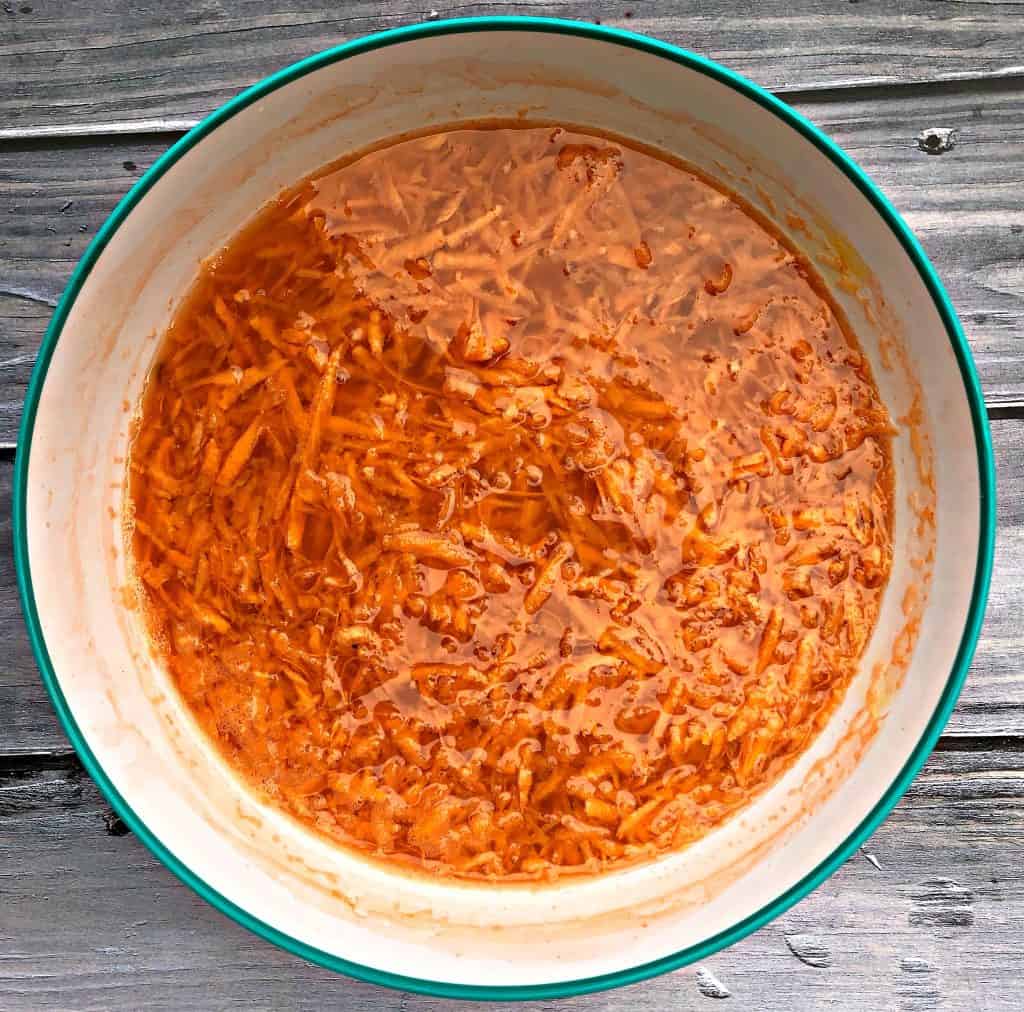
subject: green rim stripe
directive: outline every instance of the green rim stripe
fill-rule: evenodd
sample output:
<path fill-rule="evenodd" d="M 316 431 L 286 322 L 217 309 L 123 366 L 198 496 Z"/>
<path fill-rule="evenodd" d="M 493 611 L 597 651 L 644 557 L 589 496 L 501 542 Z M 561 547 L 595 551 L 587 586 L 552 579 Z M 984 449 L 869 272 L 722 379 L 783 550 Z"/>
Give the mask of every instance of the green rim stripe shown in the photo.
<path fill-rule="evenodd" d="M 571 21 L 522 17 L 447 20 L 391 30 L 346 43 L 286 67 L 233 98 L 196 126 L 159 158 L 121 201 L 95 237 L 73 273 L 46 332 L 27 391 L 16 456 L 13 495 L 14 548 L 19 592 L 33 652 L 61 723 L 93 779 L 128 826 L 161 862 L 219 911 L 264 938 L 297 955 L 335 971 L 377 984 L 435 996 L 487 1000 L 545 999 L 576 995 L 634 983 L 707 957 L 741 939 L 796 903 L 836 870 L 877 827 L 896 804 L 932 750 L 956 703 L 980 634 L 991 575 L 995 528 L 995 475 L 991 437 L 977 373 L 958 318 L 930 262 L 899 214 L 863 171 L 808 120 L 763 89 L 718 64 L 667 43 L 615 29 Z M 899 774 L 877 804 L 841 846 L 791 888 L 736 925 L 699 944 L 663 958 L 630 969 L 574 981 L 518 986 L 477 986 L 418 979 L 363 966 L 305 944 L 264 923 L 220 894 L 183 864 L 140 820 L 107 776 L 83 736 L 63 694 L 46 647 L 32 587 L 26 527 L 27 479 L 33 432 L 41 392 L 65 322 L 93 267 L 122 223 L 165 172 L 211 132 L 251 104 L 279 88 L 332 63 L 406 41 L 462 32 L 529 31 L 575 36 L 635 49 L 697 71 L 735 90 L 777 116 L 829 158 L 860 191 L 889 226 L 917 270 L 940 315 L 960 369 L 972 419 L 980 483 L 980 535 L 971 602 L 963 635 L 944 691 L 924 733 Z"/>

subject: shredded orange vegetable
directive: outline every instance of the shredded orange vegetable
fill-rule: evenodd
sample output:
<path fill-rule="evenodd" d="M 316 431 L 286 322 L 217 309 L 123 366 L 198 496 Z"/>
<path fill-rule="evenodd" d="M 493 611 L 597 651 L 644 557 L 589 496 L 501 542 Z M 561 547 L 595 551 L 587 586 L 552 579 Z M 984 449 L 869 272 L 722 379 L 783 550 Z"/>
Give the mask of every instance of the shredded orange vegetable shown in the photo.
<path fill-rule="evenodd" d="M 773 780 L 811 740 L 842 695 L 874 624 L 891 563 L 891 427 L 865 360 L 807 265 L 769 226 L 718 186 L 652 152 L 554 127 L 477 126 L 403 140 L 335 167 L 285 193 L 209 263 L 172 324 L 148 384 L 129 464 L 133 557 L 153 628 L 181 694 L 232 765 L 286 810 L 344 845 L 448 875 L 510 879 L 597 871 L 673 849 L 704 834 Z"/>

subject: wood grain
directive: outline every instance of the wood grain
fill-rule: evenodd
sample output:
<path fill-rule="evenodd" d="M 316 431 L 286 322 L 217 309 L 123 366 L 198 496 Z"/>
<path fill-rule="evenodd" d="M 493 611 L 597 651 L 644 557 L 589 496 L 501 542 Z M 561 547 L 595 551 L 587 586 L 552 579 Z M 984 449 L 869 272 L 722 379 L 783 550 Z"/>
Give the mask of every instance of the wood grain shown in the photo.
<path fill-rule="evenodd" d="M 1020 73 L 1024 66 L 1024 21 L 1013 3 L 902 1 L 897 7 L 880 1 L 836 4 L 827 0 L 765 0 L 761 3 L 731 4 L 723 0 L 560 2 L 432 4 L 386 3 L 379 0 L 313 0 L 284 8 L 258 0 L 193 3 L 169 17 L 165 4 L 139 4 L 125 0 L 97 4 L 89 0 L 13 0 L 0 8 L 0 133 L 78 131 L 98 125 L 172 126 L 200 118 L 239 90 L 288 63 L 357 36 L 437 17 L 525 14 L 602 22 L 657 36 L 727 63 L 765 86 L 779 90 L 806 90 L 852 84 L 932 81 Z"/>
<path fill-rule="evenodd" d="M 870 90 L 831 93 L 797 107 L 819 124 L 868 170 L 914 228 L 945 281 L 971 341 L 990 405 L 1024 404 L 1024 355 L 1021 350 L 1024 316 L 1024 112 L 1024 82 L 1000 81 L 908 88 L 889 95 Z M 80 255 L 115 204 L 174 138 L 150 135 L 130 138 L 111 137 L 52 142 L 35 140 L 0 144 L 0 367 L 0 442 L 12 442 L 32 361 L 51 311 Z M 951 132 L 952 146 L 938 156 L 919 148 L 918 135 L 937 128 Z"/>
<path fill-rule="evenodd" d="M 995 743 L 986 751 L 951 746 L 935 753 L 898 807 L 863 849 L 812 895 L 759 932 L 702 964 L 627 989 L 558 1003 L 558 1009 L 587 1012 L 705 1008 L 717 987 L 730 992 L 732 1009 L 841 1009 L 845 1012 L 983 1008 L 988 1012 L 1010 1012 L 1019 1008 L 1019 939 L 1024 936 L 1024 885 L 1019 874 L 1019 854 L 1024 842 L 1024 756 L 1019 745 Z M 318 1010 L 331 1008 L 443 1012 L 452 1002 L 399 994 L 334 976 L 260 941 L 207 906 L 153 859 L 133 835 L 121 835 L 98 791 L 73 758 L 43 768 L 0 773 L 0 1006 L 8 1012 L 44 1010 L 195 1010 L 233 1007 Z M 552 1009 L 551 1002 L 527 1007 Z"/>
<path fill-rule="evenodd" d="M 1024 648 L 1024 633 L 1019 616 L 1020 602 L 1024 597 L 1024 419 L 1005 419 L 992 422 L 997 459 L 999 513 L 995 569 L 987 617 L 969 679 L 946 733 L 950 736 L 1024 735 L 1024 673 L 1020 661 Z M 17 598 L 11 551 L 10 519 L 5 513 L 0 516 L 0 650 L 6 661 L 0 668 L 0 757 L 68 748 L 42 685 L 29 648 Z M 0 460 L 0 502 L 9 502 L 12 464 Z"/>
<path fill-rule="evenodd" d="M 3 659 L 0 665 L 0 758 L 14 754 L 44 753 L 67 748 L 68 744 L 43 687 L 28 640 L 18 597 L 13 556 L 12 524 L 9 504 L 12 493 L 13 462 L 9 459 L 0 459 L 0 524 L 0 655 Z"/>
<path fill-rule="evenodd" d="M 918 234 L 947 285 L 971 340 L 992 412 L 999 474 L 999 532 L 989 615 L 970 677 L 946 736 L 900 805 L 864 848 L 812 896 L 755 935 L 703 964 L 621 991 L 559 1003 L 559 1010 L 738 1008 L 747 1010 L 840 1008 L 847 1012 L 982 1008 L 1002 1012 L 1020 1008 L 1024 894 L 1018 863 L 1024 839 L 1024 637 L 1019 613 L 1024 594 L 1024 416 L 1024 202 L 1024 17 L 1019 0 L 769 0 L 756 4 L 680 0 L 413 5 L 367 0 L 309 0 L 296 6 L 237 0 L 150 4 L 114 0 L 0 0 L 0 503 L 10 503 L 13 447 L 24 389 L 45 325 L 75 263 L 117 200 L 179 133 L 247 84 L 302 56 L 371 31 L 438 16 L 527 13 L 596 20 L 652 34 L 714 57 L 781 93 L 840 142 L 877 180 Z M 82 1009 L 349 1009 L 446 1012 L 453 1003 L 390 992 L 334 976 L 265 944 L 212 910 L 159 865 L 111 812 L 69 749 L 40 683 L 17 604 L 8 507 L 0 506 L 0 1007 L 6 1012 Z"/>
<path fill-rule="evenodd" d="M 21 405 L 38 347 L 53 310 L 49 300 L 40 299 L 36 293 L 23 293 L 11 287 L 5 287 L 5 274 L 0 267 L 0 392 L 7 381 L 13 386 L 9 395 L 0 394 L 0 448 L 14 446 L 21 413 Z M 0 236 L 0 257 L 5 240 Z M 13 290 L 16 294 L 4 294 Z"/>

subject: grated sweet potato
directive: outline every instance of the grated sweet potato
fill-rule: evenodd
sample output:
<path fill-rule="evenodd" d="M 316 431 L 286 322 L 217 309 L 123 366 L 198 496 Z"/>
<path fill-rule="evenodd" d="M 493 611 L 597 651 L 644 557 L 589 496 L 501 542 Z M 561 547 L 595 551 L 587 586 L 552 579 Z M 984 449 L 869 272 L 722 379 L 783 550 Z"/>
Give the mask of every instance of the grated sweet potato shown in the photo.
<path fill-rule="evenodd" d="M 129 461 L 132 555 L 152 629 L 182 696 L 230 763 L 281 807 L 341 844 L 444 875 L 509 879 L 601 871 L 697 840 L 774 779 L 808 742 L 840 699 L 872 630 L 891 563 L 891 426 L 863 356 L 809 268 L 772 228 L 714 183 L 648 150 L 559 128 L 492 124 L 401 140 L 328 169 L 280 196 L 209 263 L 173 321 L 147 387 Z"/>

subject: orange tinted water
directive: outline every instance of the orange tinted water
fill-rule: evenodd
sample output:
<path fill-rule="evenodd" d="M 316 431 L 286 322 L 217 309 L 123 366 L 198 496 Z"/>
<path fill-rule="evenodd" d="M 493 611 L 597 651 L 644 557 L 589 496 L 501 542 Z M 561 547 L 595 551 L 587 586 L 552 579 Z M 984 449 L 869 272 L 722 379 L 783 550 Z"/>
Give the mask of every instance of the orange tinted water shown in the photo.
<path fill-rule="evenodd" d="M 844 691 L 873 626 L 891 561 L 890 424 L 863 356 L 809 269 L 769 226 L 717 186 L 651 152 L 555 128 L 475 128 L 406 139 L 322 173 L 283 195 L 210 262 L 174 321 L 148 385 L 131 459 L 134 557 L 154 628 L 181 694 L 232 765 L 286 809 L 340 842 L 445 874 L 509 878 L 597 870 L 679 846 L 702 835 L 774 778 L 809 742 Z"/>

